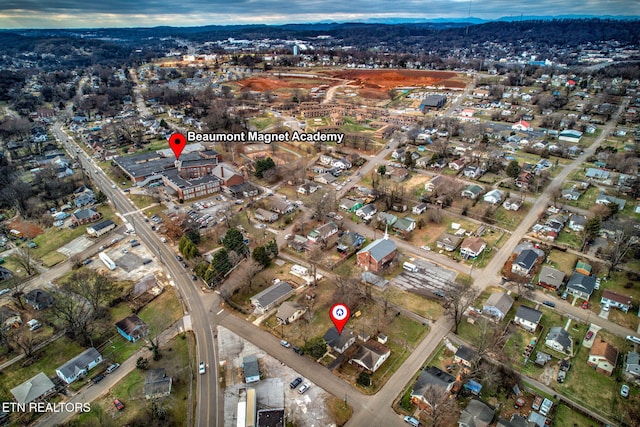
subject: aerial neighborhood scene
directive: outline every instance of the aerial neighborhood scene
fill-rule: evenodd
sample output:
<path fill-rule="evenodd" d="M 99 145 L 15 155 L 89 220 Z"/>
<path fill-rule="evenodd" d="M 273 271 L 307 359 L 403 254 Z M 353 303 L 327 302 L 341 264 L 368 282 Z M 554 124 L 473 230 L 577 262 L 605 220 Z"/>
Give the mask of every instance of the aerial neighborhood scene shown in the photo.
<path fill-rule="evenodd" d="M 0 426 L 190 426 L 289 427 L 318 426 L 543 427 L 640 426 L 640 4 L 625 0 L 547 3 L 433 1 L 305 2 L 152 2 L 92 4 L 73 0 L 0 5 Z"/>

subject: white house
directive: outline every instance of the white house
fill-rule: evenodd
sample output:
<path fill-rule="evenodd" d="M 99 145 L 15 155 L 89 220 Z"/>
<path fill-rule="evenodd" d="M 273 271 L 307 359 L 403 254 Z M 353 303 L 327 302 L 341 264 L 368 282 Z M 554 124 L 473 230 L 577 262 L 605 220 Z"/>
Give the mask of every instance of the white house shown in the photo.
<path fill-rule="evenodd" d="M 518 131 L 530 131 L 532 130 L 531 125 L 527 121 L 521 120 L 511 126 L 511 130 Z"/>
<path fill-rule="evenodd" d="M 516 312 L 514 319 L 514 322 L 530 332 L 534 332 L 537 328 L 542 316 L 542 312 L 538 310 L 522 305 L 521 305 Z"/>
<path fill-rule="evenodd" d="M 70 384 L 82 377 L 88 374 L 89 371 L 103 361 L 102 355 L 93 347 L 86 350 L 56 369 L 57 376 L 66 383 Z"/>
<path fill-rule="evenodd" d="M 499 320 L 503 319 L 511 308 L 514 301 L 512 297 L 507 294 L 503 292 L 494 292 L 486 301 L 483 306 L 483 313 L 494 317 Z"/>
<path fill-rule="evenodd" d="M 485 194 L 483 198 L 484 201 L 495 205 L 501 203 L 503 196 L 503 192 L 499 190 L 495 189 L 494 189 Z"/>
<path fill-rule="evenodd" d="M 389 348 L 376 341 L 368 340 L 362 344 L 354 356 L 352 357 L 351 362 L 359 365 L 370 372 L 375 372 L 389 357 L 391 352 Z"/>

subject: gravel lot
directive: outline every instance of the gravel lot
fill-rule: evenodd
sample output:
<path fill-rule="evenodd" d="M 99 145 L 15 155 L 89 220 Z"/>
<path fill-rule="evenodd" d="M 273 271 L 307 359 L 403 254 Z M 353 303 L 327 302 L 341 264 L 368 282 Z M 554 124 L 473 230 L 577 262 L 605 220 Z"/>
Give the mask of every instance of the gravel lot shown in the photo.
<path fill-rule="evenodd" d="M 456 277 L 456 273 L 425 260 L 416 258 L 409 261 L 418 267 L 418 272 L 410 272 L 403 269 L 402 273 L 392 280 L 392 284 L 404 290 L 420 294 L 440 292 L 445 292 L 452 288 L 451 284 Z"/>
<path fill-rule="evenodd" d="M 220 360 L 226 362 L 225 375 L 226 385 L 224 403 L 225 417 L 225 425 L 236 425 L 236 415 L 238 399 L 238 389 L 248 387 L 252 387 L 256 390 L 258 409 L 273 408 L 285 408 L 285 419 L 294 421 L 296 425 L 313 427 L 328 426 L 334 426 L 331 418 L 324 407 L 324 400 L 328 395 L 325 391 L 313 384 L 301 375 L 255 346 L 222 327 L 218 327 L 218 344 Z M 242 368 L 242 358 L 253 354 L 257 355 L 260 367 L 261 378 L 259 382 L 248 385 L 243 383 Z M 304 395 L 295 390 L 290 389 L 289 383 L 298 376 L 303 377 L 303 383 L 309 383 L 311 387 Z"/>

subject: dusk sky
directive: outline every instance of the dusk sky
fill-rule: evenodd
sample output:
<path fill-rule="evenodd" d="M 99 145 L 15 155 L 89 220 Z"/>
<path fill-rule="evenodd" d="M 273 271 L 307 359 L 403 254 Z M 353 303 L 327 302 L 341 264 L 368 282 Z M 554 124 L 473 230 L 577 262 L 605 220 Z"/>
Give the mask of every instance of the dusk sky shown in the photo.
<path fill-rule="evenodd" d="M 70 28 L 168 26 L 186 26 L 246 24 L 276 24 L 327 21 L 356 21 L 371 18 L 458 18 L 470 16 L 491 20 L 506 16 L 547 16 L 570 15 L 621 16 L 640 16 L 640 0 L 538 0 L 534 1 L 494 0 L 355 0 L 348 1 L 322 0 L 178 0 L 174 1 L 158 0 L 0 0 L 0 28 Z"/>

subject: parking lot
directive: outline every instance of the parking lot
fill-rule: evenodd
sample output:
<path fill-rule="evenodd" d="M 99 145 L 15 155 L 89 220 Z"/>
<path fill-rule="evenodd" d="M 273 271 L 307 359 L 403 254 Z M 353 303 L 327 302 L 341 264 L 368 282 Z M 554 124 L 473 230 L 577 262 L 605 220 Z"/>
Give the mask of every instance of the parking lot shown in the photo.
<path fill-rule="evenodd" d="M 444 268 L 426 260 L 415 258 L 410 262 L 418 267 L 418 272 L 410 272 L 405 270 L 399 275 L 391 281 L 391 285 L 397 286 L 403 290 L 423 295 L 441 295 L 453 289 L 453 285 L 456 274 L 455 272 Z"/>
<path fill-rule="evenodd" d="M 257 409 L 272 408 L 270 409 L 285 408 L 285 419 L 294 425 L 315 426 L 329 426 L 334 425 L 330 415 L 326 412 L 324 401 L 328 394 L 322 389 L 316 386 L 306 378 L 255 346 L 222 327 L 218 327 L 218 346 L 220 354 L 220 361 L 225 363 L 225 376 L 226 386 L 224 400 L 224 425 L 236 425 L 237 419 L 236 413 L 240 389 L 250 387 L 256 389 L 257 403 Z M 242 358 L 253 354 L 257 356 L 260 368 L 260 381 L 250 384 L 244 384 L 242 369 Z M 311 386 L 303 395 L 299 393 L 300 386 L 292 390 L 289 385 L 296 377 L 302 377 L 302 384 L 307 383 Z"/>

